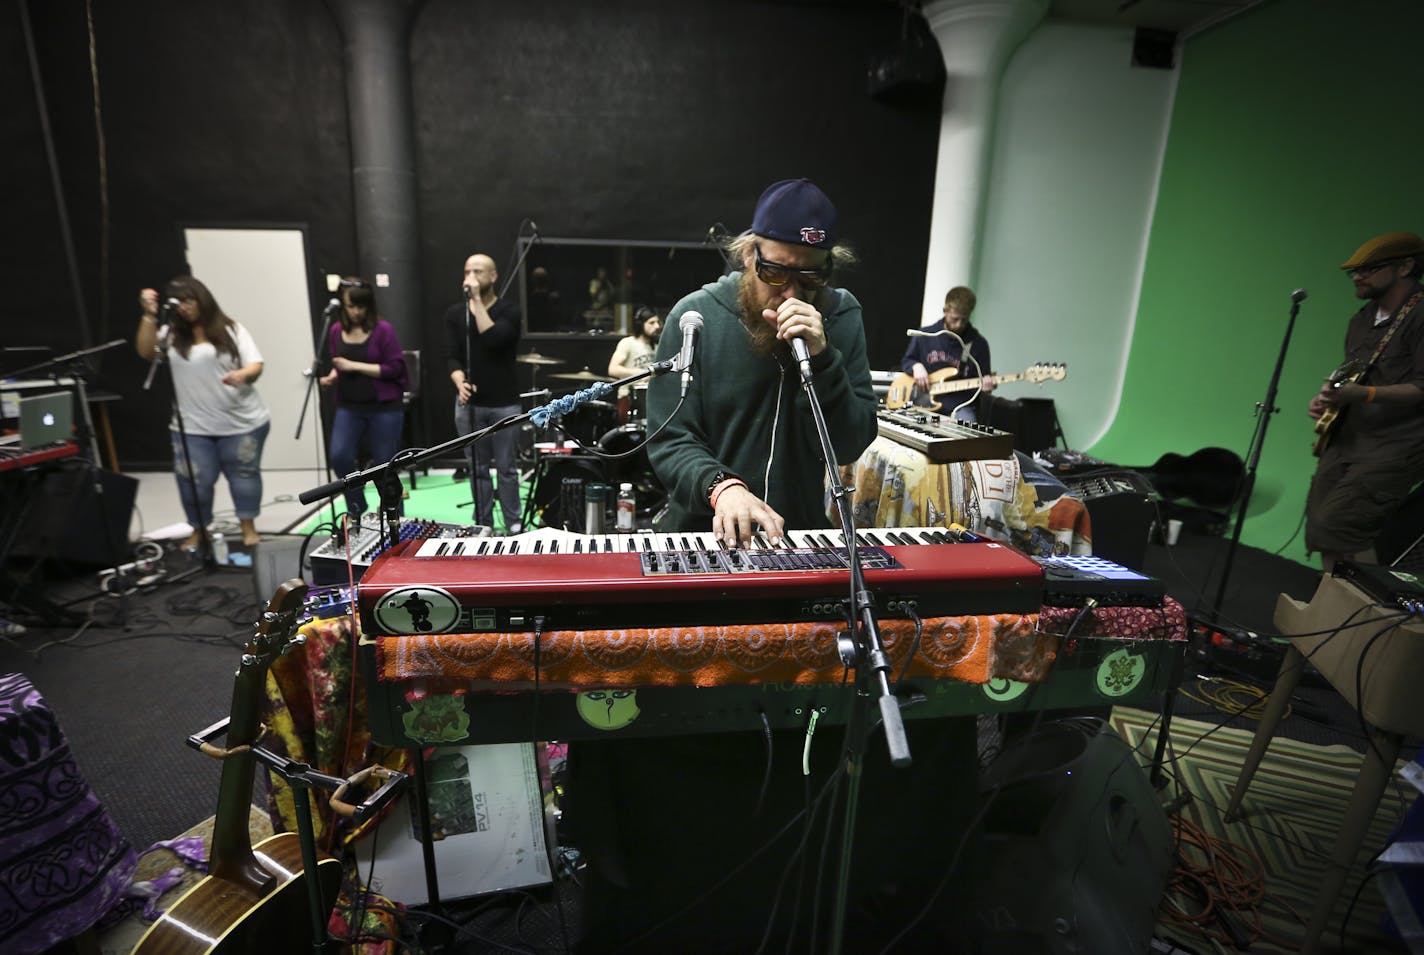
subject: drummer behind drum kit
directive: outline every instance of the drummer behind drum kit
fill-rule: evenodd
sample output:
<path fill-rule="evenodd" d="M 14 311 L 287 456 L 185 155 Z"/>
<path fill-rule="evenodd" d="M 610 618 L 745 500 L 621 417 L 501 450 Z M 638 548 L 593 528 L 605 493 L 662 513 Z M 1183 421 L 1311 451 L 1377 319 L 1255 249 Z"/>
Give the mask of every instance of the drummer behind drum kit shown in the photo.
<path fill-rule="evenodd" d="M 575 455 L 579 445 L 613 457 L 580 457 L 585 466 L 592 464 L 598 479 L 617 488 L 618 483 L 632 483 L 637 494 L 639 517 L 646 518 L 656 514 L 667 500 L 665 491 L 653 473 L 645 449 L 647 380 L 633 384 L 626 409 L 607 401 L 589 400 L 556 423 L 540 428 L 527 422 L 522 429 L 519 444 L 521 464 L 533 467 L 536 485 L 530 499 L 553 505 L 556 512 L 558 487 L 542 489 L 538 485 L 551 481 L 558 484 L 557 458 Z M 595 374 L 586 366 L 577 372 L 551 373 L 547 378 L 568 383 L 563 390 L 575 390 L 597 382 L 613 382 L 611 377 Z M 534 388 L 520 396 L 526 412 L 551 400 L 551 388 L 539 388 L 537 380 L 530 381 Z M 537 377 L 540 368 L 563 364 L 563 360 L 532 352 L 517 356 L 516 361 L 532 366 L 532 377 Z M 565 524 L 546 507 L 545 526 Z M 564 434 L 577 441 L 559 441 Z"/>

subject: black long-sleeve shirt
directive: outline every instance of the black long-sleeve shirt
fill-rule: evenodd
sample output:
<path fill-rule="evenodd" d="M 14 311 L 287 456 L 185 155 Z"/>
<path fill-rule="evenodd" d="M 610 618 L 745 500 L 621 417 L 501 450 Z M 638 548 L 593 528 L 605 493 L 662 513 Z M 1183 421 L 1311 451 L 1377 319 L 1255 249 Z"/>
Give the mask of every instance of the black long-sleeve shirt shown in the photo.
<path fill-rule="evenodd" d="M 475 390 L 472 400 L 475 405 L 488 407 L 519 404 L 516 357 L 521 333 L 519 309 L 513 301 L 498 298 L 488 309 L 493 326 L 484 332 L 479 332 L 465 302 L 451 306 L 444 315 L 447 344 L 446 364 L 448 372 L 463 369 Z M 469 367 L 466 363 L 467 314 L 468 321 Z"/>

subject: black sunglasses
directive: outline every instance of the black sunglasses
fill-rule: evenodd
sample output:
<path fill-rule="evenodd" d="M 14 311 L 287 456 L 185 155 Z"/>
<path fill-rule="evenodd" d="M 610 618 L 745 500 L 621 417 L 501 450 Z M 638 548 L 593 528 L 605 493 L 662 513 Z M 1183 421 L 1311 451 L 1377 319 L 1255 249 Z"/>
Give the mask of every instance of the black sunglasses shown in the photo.
<path fill-rule="evenodd" d="M 1383 269 L 1397 264 L 1399 260 L 1388 260 L 1379 263 L 1351 268 L 1345 270 L 1347 275 L 1352 278 L 1369 276 Z"/>
<path fill-rule="evenodd" d="M 754 259 L 756 275 L 760 280 L 773 287 L 780 287 L 795 279 L 800 287 L 807 289 L 820 289 L 825 287 L 832 277 L 833 266 L 829 261 L 825 266 L 815 269 L 797 269 L 786 265 L 769 262 L 763 258 L 758 244 L 754 246 Z"/>

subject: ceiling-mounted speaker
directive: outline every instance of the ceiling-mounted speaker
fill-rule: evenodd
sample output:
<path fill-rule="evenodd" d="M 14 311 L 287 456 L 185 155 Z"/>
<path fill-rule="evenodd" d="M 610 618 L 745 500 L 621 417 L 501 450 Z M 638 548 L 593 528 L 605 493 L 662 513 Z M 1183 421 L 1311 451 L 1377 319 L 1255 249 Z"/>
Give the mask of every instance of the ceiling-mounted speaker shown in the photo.
<path fill-rule="evenodd" d="M 875 98 L 885 100 L 920 101 L 937 100 L 942 93 L 946 74 L 942 56 L 937 42 L 923 19 L 913 15 L 907 21 L 901 41 L 894 49 L 882 55 L 871 57 L 868 67 L 868 93 Z"/>
<path fill-rule="evenodd" d="M 1132 55 L 1132 66 L 1156 69 L 1173 69 L 1175 65 L 1175 51 L 1177 34 L 1173 31 L 1140 27 L 1135 30 Z"/>

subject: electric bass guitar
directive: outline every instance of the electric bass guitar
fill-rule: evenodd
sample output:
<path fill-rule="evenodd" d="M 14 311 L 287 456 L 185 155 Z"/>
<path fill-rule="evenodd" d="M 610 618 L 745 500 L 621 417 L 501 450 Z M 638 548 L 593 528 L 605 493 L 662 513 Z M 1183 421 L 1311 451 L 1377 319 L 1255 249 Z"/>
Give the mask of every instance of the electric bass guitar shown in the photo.
<path fill-rule="evenodd" d="M 1345 409 L 1338 405 L 1328 405 L 1315 423 L 1314 430 L 1316 437 L 1312 450 L 1315 456 L 1321 455 L 1329 444 L 1334 429 L 1338 426 Z M 1342 365 L 1331 374 L 1329 381 L 1331 389 L 1337 389 L 1346 384 L 1358 382 L 1363 376 L 1367 367 L 1352 359 Z"/>
<path fill-rule="evenodd" d="M 950 367 L 938 370 L 929 374 L 928 404 L 924 406 L 933 411 L 940 410 L 941 404 L 933 400 L 937 396 L 964 391 L 971 391 L 980 388 L 984 378 L 953 379 L 959 369 Z M 917 388 L 914 377 L 902 372 L 892 379 L 885 398 L 885 409 L 894 410 L 913 404 L 924 392 Z M 999 384 L 1026 380 L 1035 383 L 1051 380 L 1060 381 L 1066 377 L 1066 365 L 1061 363 L 1041 363 L 1033 365 L 1021 373 L 990 376 Z"/>
<path fill-rule="evenodd" d="M 253 846 L 248 830 L 256 760 L 250 748 L 259 741 L 267 670 L 274 659 L 301 641 L 293 639 L 300 624 L 307 584 L 295 578 L 280 586 L 256 625 L 254 637 L 246 644 L 235 679 L 225 750 L 210 752 L 224 756 L 207 875 L 168 908 L 134 947 L 132 955 L 213 955 L 309 953 L 317 949 L 312 943 L 313 922 L 308 879 L 315 878 L 326 910 L 320 918 L 324 927 L 339 884 L 341 869 L 338 861 L 319 854 L 315 873 L 306 873 L 297 834 L 282 832 Z"/>

